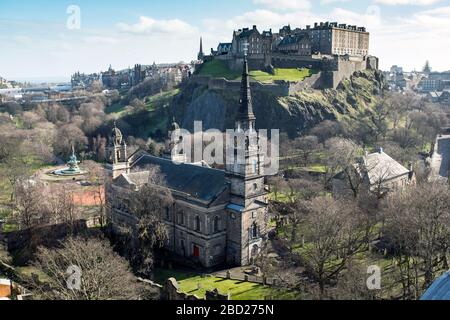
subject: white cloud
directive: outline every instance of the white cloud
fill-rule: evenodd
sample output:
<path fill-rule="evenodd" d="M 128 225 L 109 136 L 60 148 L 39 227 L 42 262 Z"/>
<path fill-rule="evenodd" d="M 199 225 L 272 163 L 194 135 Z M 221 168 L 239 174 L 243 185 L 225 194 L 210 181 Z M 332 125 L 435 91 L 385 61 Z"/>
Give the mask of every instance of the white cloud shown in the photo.
<path fill-rule="evenodd" d="M 271 9 L 276 10 L 284 11 L 287 10 L 299 10 L 303 9 L 303 10 L 312 8 L 311 7 L 311 2 L 308 0 L 253 0 L 253 3 L 264 6 Z"/>
<path fill-rule="evenodd" d="M 189 24 L 179 19 L 161 20 L 156 20 L 149 17 L 141 16 L 138 22 L 134 24 L 119 23 L 117 26 L 121 31 L 134 34 L 165 34 L 177 37 L 178 36 L 183 36 L 189 34 L 193 34 L 197 32 L 197 29 Z"/>
<path fill-rule="evenodd" d="M 84 42 L 88 43 L 89 44 L 114 44 L 118 42 L 119 41 L 115 38 L 106 36 L 89 36 L 84 38 Z"/>
<path fill-rule="evenodd" d="M 387 5 L 412 5 L 423 6 L 432 5 L 437 3 L 441 1 L 442 0 L 375 0 L 375 4 L 376 3 Z"/>
<path fill-rule="evenodd" d="M 326 5 L 336 3 L 350 2 L 352 0 L 321 0 L 321 4 L 324 5 Z"/>

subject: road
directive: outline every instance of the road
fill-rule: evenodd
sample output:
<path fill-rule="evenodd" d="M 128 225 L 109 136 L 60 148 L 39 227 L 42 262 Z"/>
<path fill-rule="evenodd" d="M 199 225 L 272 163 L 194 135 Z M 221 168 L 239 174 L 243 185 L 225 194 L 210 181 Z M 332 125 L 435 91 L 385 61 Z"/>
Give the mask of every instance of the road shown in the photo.
<path fill-rule="evenodd" d="M 431 175 L 433 180 L 440 180 L 447 181 L 449 176 L 450 166 L 450 135 L 443 135 L 438 137 L 436 145 L 435 151 L 431 159 Z"/>

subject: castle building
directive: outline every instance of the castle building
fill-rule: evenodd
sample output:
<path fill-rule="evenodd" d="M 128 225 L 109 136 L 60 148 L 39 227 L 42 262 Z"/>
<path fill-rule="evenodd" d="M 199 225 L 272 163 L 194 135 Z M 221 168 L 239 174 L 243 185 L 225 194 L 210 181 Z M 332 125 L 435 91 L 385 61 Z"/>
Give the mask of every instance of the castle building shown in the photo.
<path fill-rule="evenodd" d="M 244 55 L 246 52 L 250 55 L 267 54 L 271 52 L 272 48 L 273 36 L 271 31 L 264 31 L 260 33 L 255 24 L 252 29 L 246 28 L 238 30 L 233 32 L 233 38 L 231 48 L 231 53 L 236 55 Z"/>
<path fill-rule="evenodd" d="M 290 54 L 294 54 L 302 56 L 311 56 L 312 52 L 312 48 L 310 39 L 308 35 L 304 34 L 300 34 L 298 35 L 290 35 L 283 38 L 277 47 L 277 51 L 284 53 Z"/>
<path fill-rule="evenodd" d="M 306 26 L 306 28 L 296 32 L 308 34 L 311 40 L 312 50 L 313 53 L 317 53 L 333 55 L 365 56 L 369 54 L 369 34 L 364 27 L 360 27 L 343 24 L 339 24 L 335 22 L 327 22 L 323 23 L 315 23 L 314 27 Z"/>
<path fill-rule="evenodd" d="M 149 166 L 156 167 L 165 180 L 165 187 L 171 191 L 174 202 L 160 213 L 167 227 L 169 238 L 165 249 L 180 261 L 188 261 L 207 268 L 223 264 L 236 265 L 248 265 L 259 253 L 267 236 L 268 206 L 264 172 L 264 156 L 261 151 L 255 125 L 256 118 L 253 112 L 247 59 L 244 59 L 239 112 L 236 119 L 235 128 L 238 133 L 245 133 L 245 144 L 236 143 L 233 147 L 234 159 L 227 162 L 225 170 L 217 170 L 201 164 L 189 163 L 180 147 L 180 140 L 168 144 L 170 150 L 165 157 L 156 157 L 143 152 L 138 152 L 127 158 L 126 149 L 120 130 L 115 127 L 112 132 L 108 149 L 108 168 L 114 180 L 107 192 L 108 221 L 114 232 L 120 233 L 123 226 L 135 226 L 138 221 L 129 208 L 129 194 L 137 191 L 149 181 Z M 175 137 L 180 129 L 175 122 L 171 129 Z"/>

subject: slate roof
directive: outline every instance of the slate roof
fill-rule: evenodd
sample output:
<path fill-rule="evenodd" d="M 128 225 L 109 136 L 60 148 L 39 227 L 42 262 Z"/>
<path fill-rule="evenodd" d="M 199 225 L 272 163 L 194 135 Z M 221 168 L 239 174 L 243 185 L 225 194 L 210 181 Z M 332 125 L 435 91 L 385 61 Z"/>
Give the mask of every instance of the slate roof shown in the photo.
<path fill-rule="evenodd" d="M 376 183 L 380 181 L 386 181 L 407 174 L 409 174 L 409 170 L 382 151 L 376 153 L 370 154 L 363 157 L 364 166 L 367 172 L 369 180 L 371 185 Z M 360 165 L 354 165 L 358 167 Z"/>
<path fill-rule="evenodd" d="M 223 49 L 227 50 L 231 49 L 232 43 L 219 43 L 218 48 L 219 50 Z"/>
<path fill-rule="evenodd" d="M 245 29 L 238 30 L 236 33 L 237 37 L 242 38 L 240 39 L 249 37 L 254 33 L 258 33 L 259 35 L 259 31 L 257 29 L 249 28 L 243 28 Z"/>
<path fill-rule="evenodd" d="M 308 39 L 310 38 L 306 35 L 292 35 L 290 36 L 284 37 L 282 41 L 280 42 L 279 46 L 295 44 L 298 43 L 304 39 Z"/>
<path fill-rule="evenodd" d="M 448 271 L 442 276 L 434 282 L 421 298 L 421 300 L 450 300 L 450 271 Z"/>
<path fill-rule="evenodd" d="M 225 177 L 225 171 L 219 170 L 197 165 L 189 164 L 177 164 L 168 159 L 156 157 L 149 155 L 144 155 L 137 160 L 132 166 L 132 173 L 122 175 L 131 182 L 137 184 L 143 184 L 147 182 L 149 177 L 149 172 L 144 169 L 149 166 L 154 166 L 158 167 L 166 182 L 168 187 L 172 190 L 187 194 L 201 201 L 208 202 L 212 201 L 227 188 L 227 183 Z"/>

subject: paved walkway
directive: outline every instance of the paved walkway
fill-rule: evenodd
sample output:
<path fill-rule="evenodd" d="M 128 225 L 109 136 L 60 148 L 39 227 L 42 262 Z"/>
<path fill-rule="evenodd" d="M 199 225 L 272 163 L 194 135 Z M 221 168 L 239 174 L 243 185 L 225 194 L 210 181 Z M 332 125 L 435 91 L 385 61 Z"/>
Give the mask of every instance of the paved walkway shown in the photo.
<path fill-rule="evenodd" d="M 438 180 L 447 181 L 449 176 L 450 166 L 450 135 L 443 135 L 438 137 L 434 154 L 432 155 L 431 162 L 431 180 Z"/>

